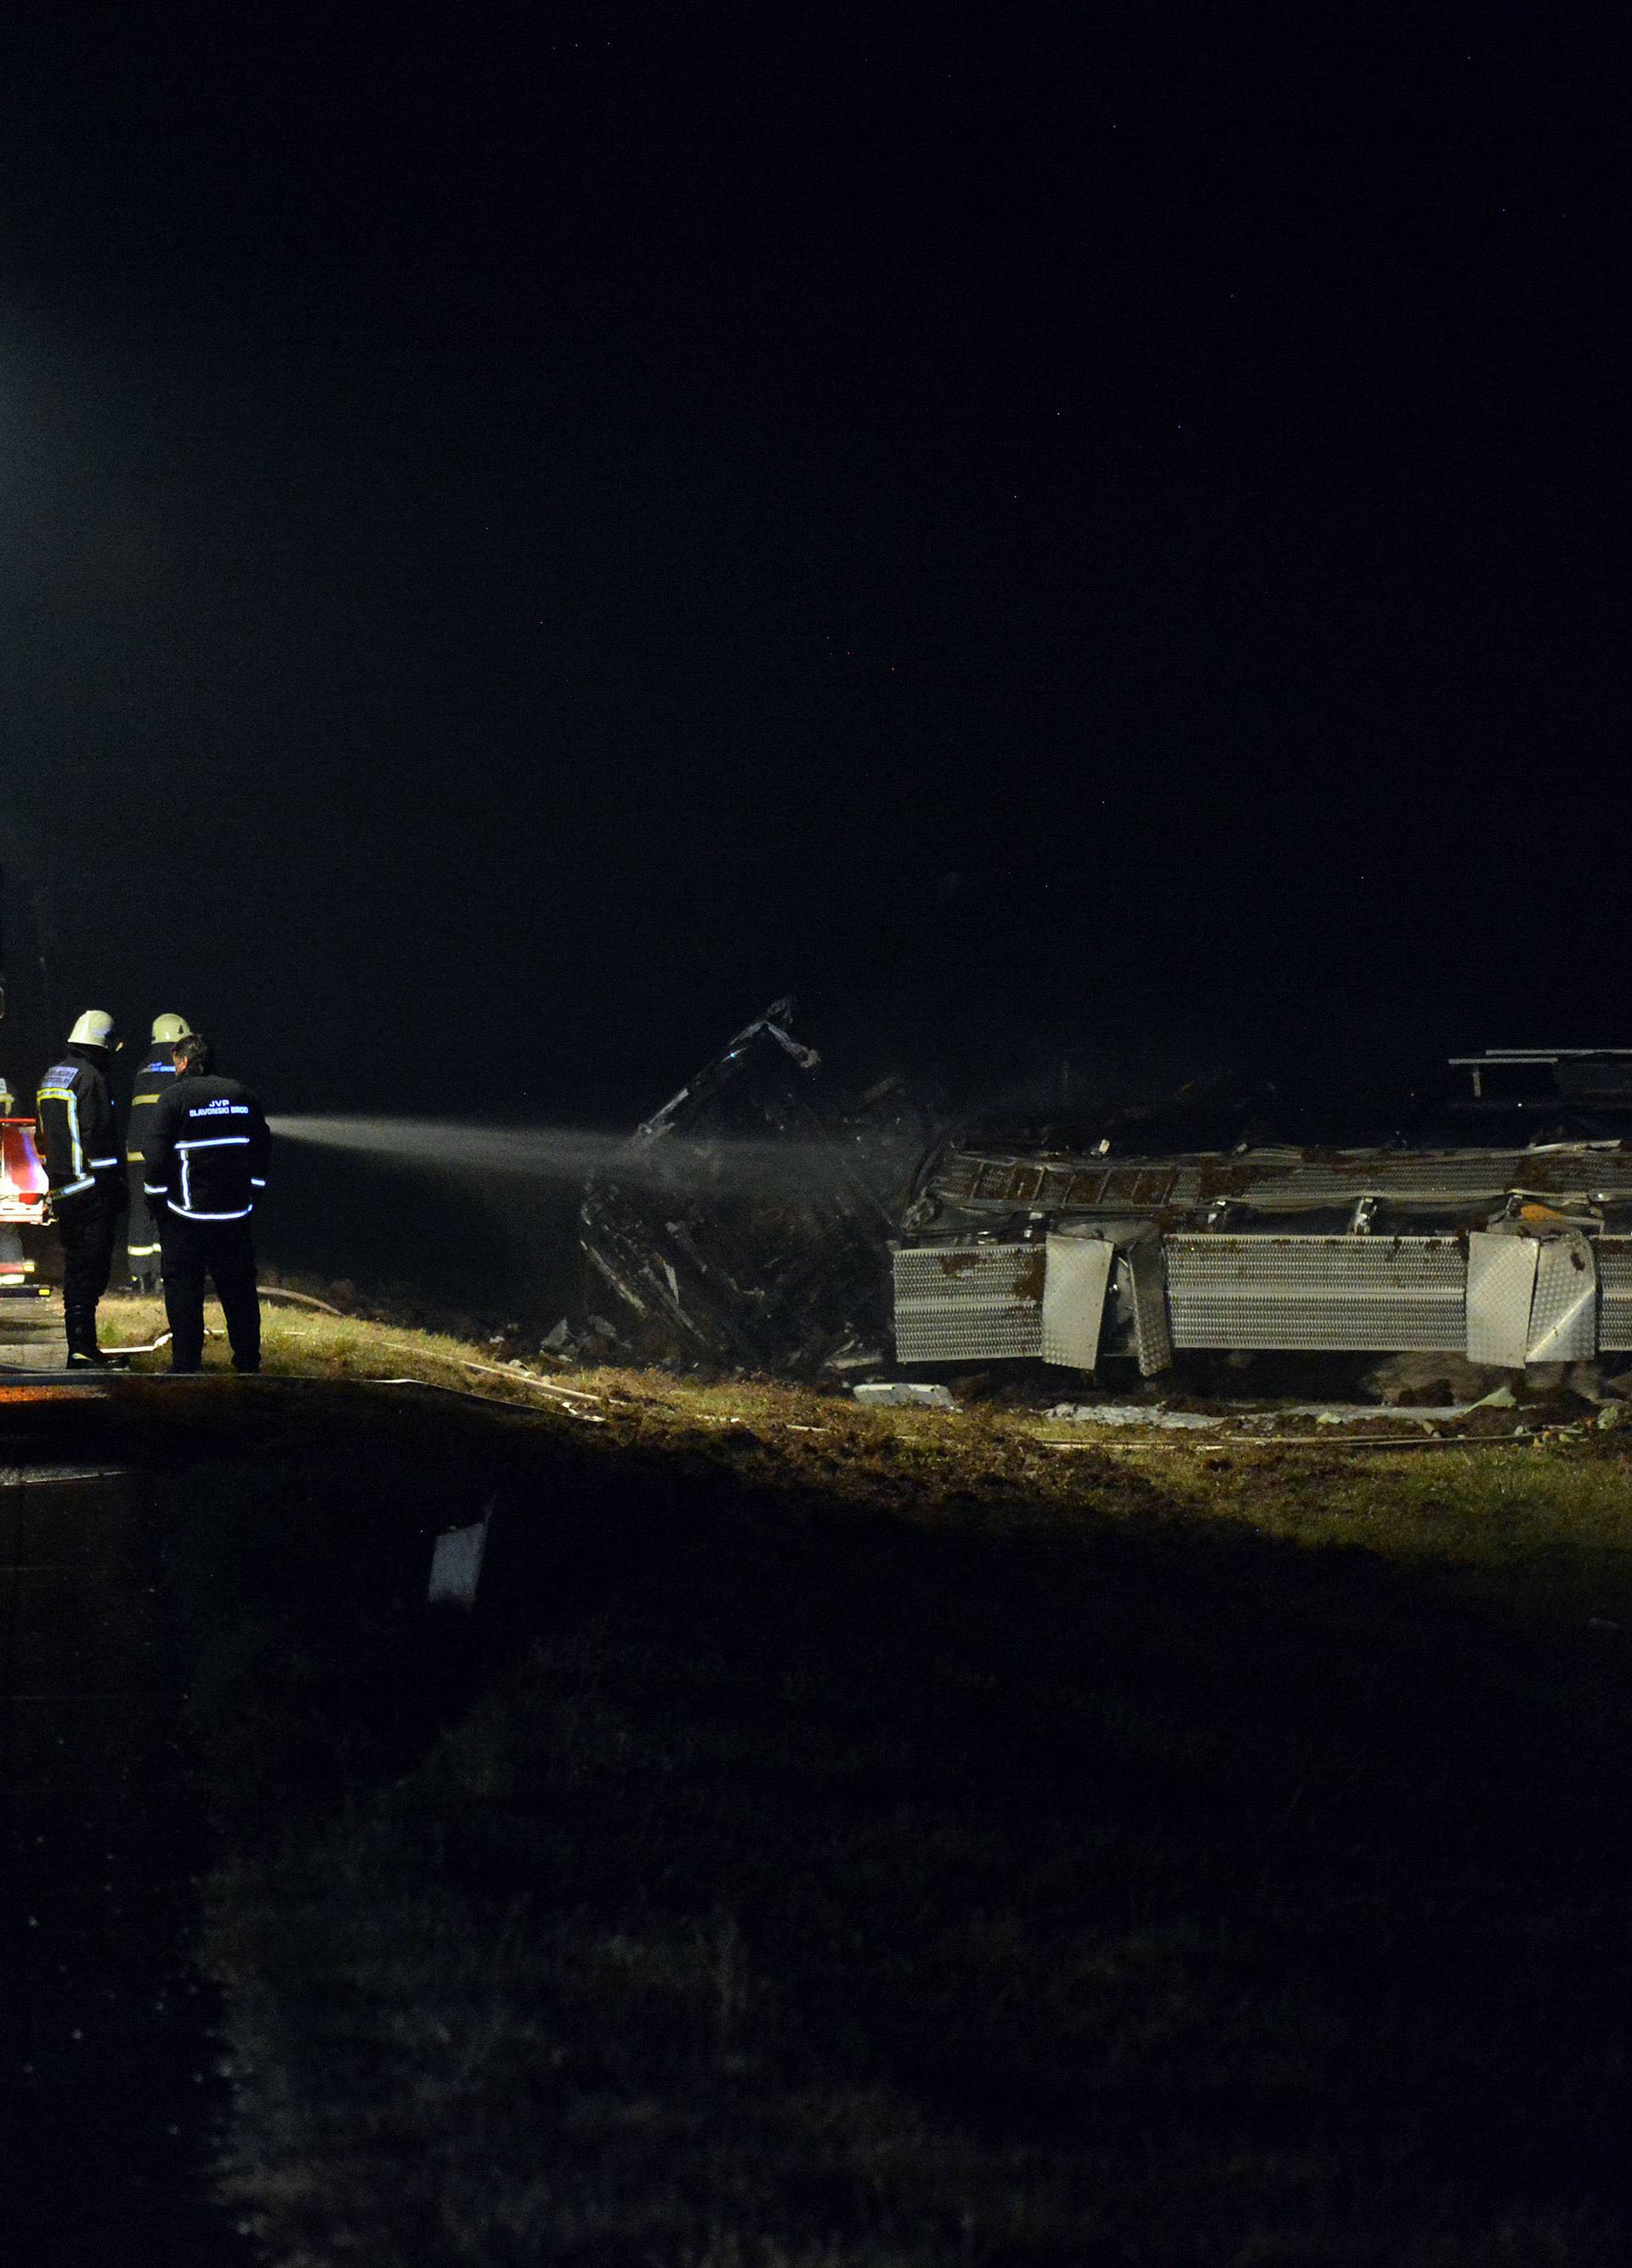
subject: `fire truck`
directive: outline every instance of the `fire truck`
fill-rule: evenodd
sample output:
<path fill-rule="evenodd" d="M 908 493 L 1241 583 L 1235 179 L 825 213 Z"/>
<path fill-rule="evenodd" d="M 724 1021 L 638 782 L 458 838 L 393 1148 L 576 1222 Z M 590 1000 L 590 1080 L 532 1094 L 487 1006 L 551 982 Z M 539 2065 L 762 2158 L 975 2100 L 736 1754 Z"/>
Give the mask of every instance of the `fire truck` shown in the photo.
<path fill-rule="evenodd" d="M 43 1289 L 34 1283 L 38 1266 L 34 1251 L 47 1211 L 48 1179 L 35 1145 L 33 1120 L 13 1095 L 4 1064 L 0 1063 L 0 1369 L 38 1364 Z M 4 1030 L 5 1005 L 4 932 L 0 929 L 0 1032 Z"/>
<path fill-rule="evenodd" d="M 43 1221 L 47 1188 L 46 1174 L 35 1145 L 33 1118 L 19 1112 L 4 1074 L 0 1072 L 0 1298 L 30 1291 L 35 1263 L 27 1248 L 27 1231 L 39 1229 Z"/>

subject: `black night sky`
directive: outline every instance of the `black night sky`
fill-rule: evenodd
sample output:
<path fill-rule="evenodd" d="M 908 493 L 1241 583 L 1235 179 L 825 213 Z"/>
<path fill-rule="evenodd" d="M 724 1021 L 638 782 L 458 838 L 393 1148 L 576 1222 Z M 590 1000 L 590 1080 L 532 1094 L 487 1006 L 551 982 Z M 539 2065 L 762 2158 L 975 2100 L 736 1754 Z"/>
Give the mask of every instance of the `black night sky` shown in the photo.
<path fill-rule="evenodd" d="M 1624 26 L 1599 10 L 632 5 L 492 10 L 296 5 L 259 11 L 176 4 L 89 19 L 40 5 L 8 16 L 0 234 L 0 725 L 13 932 L 48 885 L 56 1020 L 92 998 L 129 1020 L 182 1006 L 277 1108 L 631 1121 L 779 990 L 857 1078 L 905 1060 L 1005 1088 L 1067 1046 L 1221 1056 L 1252 1048 L 1630 1043 L 1620 868 L 1626 726 Z M 36 1043 L 34 980 L 14 965 L 15 1034 Z"/>

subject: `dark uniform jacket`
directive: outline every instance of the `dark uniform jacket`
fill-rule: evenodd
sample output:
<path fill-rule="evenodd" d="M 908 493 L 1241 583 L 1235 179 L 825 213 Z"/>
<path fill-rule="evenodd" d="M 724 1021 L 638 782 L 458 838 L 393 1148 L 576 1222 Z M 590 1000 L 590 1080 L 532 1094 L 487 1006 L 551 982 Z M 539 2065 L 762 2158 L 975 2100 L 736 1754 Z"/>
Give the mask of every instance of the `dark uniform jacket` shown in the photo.
<path fill-rule="evenodd" d="M 205 1224 L 248 1220 L 265 1181 L 270 1136 L 259 1100 L 238 1081 L 210 1073 L 179 1078 L 161 1091 L 146 1125 L 144 1187 L 150 1206 L 162 1223 L 167 1205 L 172 1219 Z"/>
<path fill-rule="evenodd" d="M 100 1187 L 123 1195 L 124 1177 L 106 1075 L 107 1050 L 70 1045 L 43 1076 L 37 1094 L 37 1144 L 46 1167 L 53 1200 L 77 1197 Z"/>
<path fill-rule="evenodd" d="M 136 1074 L 127 1125 L 126 1158 L 131 1166 L 144 1165 L 149 1126 L 161 1090 L 175 1079 L 172 1049 L 156 1042 Z"/>

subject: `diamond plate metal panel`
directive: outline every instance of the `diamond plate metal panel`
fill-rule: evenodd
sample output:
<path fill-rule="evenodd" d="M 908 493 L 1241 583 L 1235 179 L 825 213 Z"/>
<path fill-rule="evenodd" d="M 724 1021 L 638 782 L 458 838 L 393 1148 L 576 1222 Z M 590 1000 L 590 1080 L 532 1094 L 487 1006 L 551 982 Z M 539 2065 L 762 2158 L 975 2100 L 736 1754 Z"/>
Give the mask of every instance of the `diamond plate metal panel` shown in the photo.
<path fill-rule="evenodd" d="M 1535 1292 L 1531 1313 L 1526 1360 L 1531 1363 L 1589 1360 L 1596 1351 L 1597 1320 L 1597 1282 L 1591 1242 L 1580 1231 L 1569 1231 L 1540 1242 Z"/>
<path fill-rule="evenodd" d="M 1173 1235 L 1165 1241 L 1168 1304 L 1175 1347 L 1380 1351 L 1456 1349 L 1465 1343 L 1464 1262 L 1457 1241 L 1448 1237 L 1320 1236 L 1195 1236 Z"/>
<path fill-rule="evenodd" d="M 1114 1246 L 1102 1239 L 1050 1235 L 1046 1241 L 1046 1267 L 1042 1310 L 1042 1355 L 1046 1361 L 1091 1371 L 1096 1364 L 1104 1305 L 1114 1255 Z"/>
<path fill-rule="evenodd" d="M 1527 1359 L 1540 1246 L 1529 1237 L 1481 1232 L 1470 1234 L 1468 1244 L 1466 1354 L 1471 1361 L 1522 1369 Z"/>
<path fill-rule="evenodd" d="M 1161 1241 L 1152 1237 L 1131 1244 L 1126 1254 L 1132 1285 L 1136 1347 L 1141 1375 L 1151 1376 L 1168 1369 L 1172 1363 L 1174 1343 L 1169 1319 L 1166 1293 L 1167 1273 Z"/>
<path fill-rule="evenodd" d="M 1043 1299 L 1046 1262 L 1045 1247 L 1038 1243 L 995 1243 L 964 1247 L 899 1248 L 893 1254 L 895 1336 L 897 1359 L 904 1362 L 1038 1357 L 1043 1351 Z"/>
<path fill-rule="evenodd" d="M 1598 1346 L 1606 1354 L 1626 1354 L 1632 1350 L 1632 1241 L 1623 1236 L 1600 1236 L 1598 1240 Z"/>
<path fill-rule="evenodd" d="M 1597 1270 L 1600 1292 L 1599 1346 L 1604 1351 L 1632 1351 L 1632 1241 L 1599 1239 L 1597 1256 Z"/>

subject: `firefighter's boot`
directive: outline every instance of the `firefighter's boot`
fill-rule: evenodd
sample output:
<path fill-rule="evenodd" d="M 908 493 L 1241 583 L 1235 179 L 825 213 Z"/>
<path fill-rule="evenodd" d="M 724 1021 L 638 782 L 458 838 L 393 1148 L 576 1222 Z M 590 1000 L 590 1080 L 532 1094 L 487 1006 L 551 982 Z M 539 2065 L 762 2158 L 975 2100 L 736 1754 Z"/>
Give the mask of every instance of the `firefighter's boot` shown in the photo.
<path fill-rule="evenodd" d="M 126 1358 L 103 1352 L 98 1346 L 96 1334 L 96 1311 L 94 1307 L 70 1306 L 65 1311 L 65 1328 L 67 1341 L 67 1368 L 88 1367 L 97 1369 L 122 1368 L 128 1366 Z"/>

